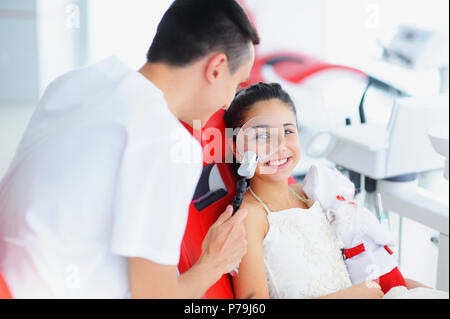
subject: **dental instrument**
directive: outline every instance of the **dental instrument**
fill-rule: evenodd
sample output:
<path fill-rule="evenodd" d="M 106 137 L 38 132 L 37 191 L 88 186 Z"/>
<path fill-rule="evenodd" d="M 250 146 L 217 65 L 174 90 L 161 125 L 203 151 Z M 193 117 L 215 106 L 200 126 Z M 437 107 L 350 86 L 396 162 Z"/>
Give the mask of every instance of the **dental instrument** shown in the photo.
<path fill-rule="evenodd" d="M 233 201 L 233 214 L 239 209 L 242 203 L 243 195 L 247 187 L 247 180 L 252 178 L 256 170 L 257 165 L 258 161 L 258 155 L 252 151 L 247 151 L 244 155 L 242 162 L 238 170 L 238 174 L 241 178 L 237 181 L 236 186 L 236 194 Z"/>
<path fill-rule="evenodd" d="M 244 155 L 242 162 L 238 170 L 238 173 L 241 178 L 237 181 L 236 186 L 236 194 L 233 201 L 233 216 L 240 207 L 242 203 L 243 198 L 243 194 L 244 194 L 247 188 L 247 180 L 252 178 L 256 170 L 257 165 L 258 161 L 258 156 L 255 152 L 251 151 L 247 151 Z M 238 266 L 229 275 L 234 276 L 238 274 Z"/>

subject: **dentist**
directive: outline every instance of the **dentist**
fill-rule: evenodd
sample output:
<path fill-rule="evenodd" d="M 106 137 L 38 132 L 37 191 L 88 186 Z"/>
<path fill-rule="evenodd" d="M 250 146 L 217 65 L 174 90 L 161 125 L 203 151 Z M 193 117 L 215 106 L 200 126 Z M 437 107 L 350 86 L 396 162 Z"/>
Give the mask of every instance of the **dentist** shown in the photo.
<path fill-rule="evenodd" d="M 189 205 L 202 169 L 201 148 L 179 121 L 192 125 L 194 120 L 200 120 L 202 125 L 220 108 L 228 108 L 240 83 L 248 79 L 254 60 L 254 45 L 259 44 L 259 38 L 243 9 L 233 0 L 175 0 L 164 15 L 147 55 L 147 63 L 138 71 L 129 68 L 114 56 L 91 66 L 65 74 L 50 84 L 43 96 L 28 126 L 7 173 L 0 183 L 0 267 L 14 298 L 199 298 L 225 273 L 233 271 L 246 251 L 245 234 L 242 222 L 247 212 L 241 209 L 233 217 L 231 205 L 219 218 L 204 239 L 201 257 L 191 269 L 182 275 L 177 274 L 181 243 L 186 225 Z M 200 161 L 192 161 L 190 156 L 175 156 L 180 137 Z"/>

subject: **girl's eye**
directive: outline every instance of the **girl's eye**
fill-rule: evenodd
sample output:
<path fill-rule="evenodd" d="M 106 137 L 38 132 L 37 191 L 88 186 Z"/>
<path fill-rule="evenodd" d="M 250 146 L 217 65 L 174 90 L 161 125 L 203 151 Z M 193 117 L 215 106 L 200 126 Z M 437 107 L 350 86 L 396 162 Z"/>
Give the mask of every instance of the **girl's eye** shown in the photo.
<path fill-rule="evenodd" d="M 294 133 L 294 131 L 292 130 L 287 129 L 286 131 L 285 129 L 285 135 Z"/>
<path fill-rule="evenodd" d="M 268 139 L 269 137 L 269 135 L 267 134 L 258 134 L 260 135 L 256 135 L 255 138 L 257 140 Z"/>

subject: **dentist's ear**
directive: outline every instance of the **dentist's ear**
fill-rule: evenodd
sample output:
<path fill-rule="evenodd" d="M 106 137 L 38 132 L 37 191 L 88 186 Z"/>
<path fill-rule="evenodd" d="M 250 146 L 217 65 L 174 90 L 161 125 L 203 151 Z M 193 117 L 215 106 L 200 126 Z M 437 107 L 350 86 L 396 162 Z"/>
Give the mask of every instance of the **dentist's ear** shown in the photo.
<path fill-rule="evenodd" d="M 205 73 L 206 80 L 210 83 L 212 83 L 219 78 L 222 74 L 228 67 L 228 60 L 227 56 L 223 53 L 217 53 L 209 57 L 206 68 Z"/>

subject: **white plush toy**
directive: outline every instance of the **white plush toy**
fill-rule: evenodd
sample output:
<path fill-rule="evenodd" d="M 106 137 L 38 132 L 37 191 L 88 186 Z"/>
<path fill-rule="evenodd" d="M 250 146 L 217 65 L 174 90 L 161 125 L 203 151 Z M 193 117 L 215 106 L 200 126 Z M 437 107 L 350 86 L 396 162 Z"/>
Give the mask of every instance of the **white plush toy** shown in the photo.
<path fill-rule="evenodd" d="M 335 230 L 337 239 L 342 249 L 344 259 L 353 284 L 357 284 L 367 280 L 377 280 L 384 293 L 397 286 L 405 286 L 405 281 L 397 267 L 397 262 L 388 246 L 393 245 L 394 240 L 391 234 L 380 223 L 374 214 L 364 207 L 358 205 L 353 201 L 355 191 L 354 184 L 338 171 L 325 167 L 313 165 L 308 172 L 303 183 L 303 190 L 310 199 L 318 201 L 324 210 L 328 219 Z"/>

